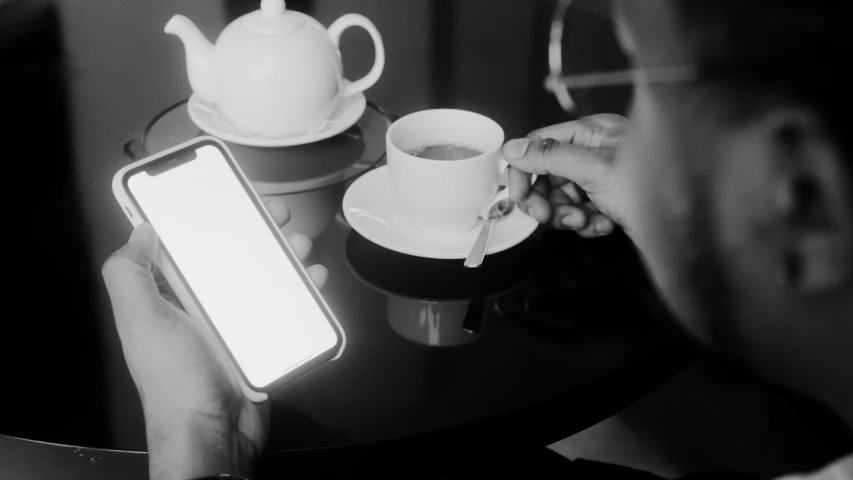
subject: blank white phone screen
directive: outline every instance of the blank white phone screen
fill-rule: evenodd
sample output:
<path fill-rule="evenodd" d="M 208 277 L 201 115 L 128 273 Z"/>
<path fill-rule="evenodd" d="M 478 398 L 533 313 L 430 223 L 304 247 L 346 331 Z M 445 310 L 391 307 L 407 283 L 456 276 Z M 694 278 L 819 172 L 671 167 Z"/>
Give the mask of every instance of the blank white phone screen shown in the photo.
<path fill-rule="evenodd" d="M 218 149 L 208 145 L 196 150 L 197 158 L 153 176 L 144 171 L 134 175 L 127 181 L 130 191 L 159 236 L 166 249 L 251 384 L 259 388 L 268 385 L 296 366 L 334 347 L 338 338 L 329 321 L 293 266 L 262 216 Z"/>

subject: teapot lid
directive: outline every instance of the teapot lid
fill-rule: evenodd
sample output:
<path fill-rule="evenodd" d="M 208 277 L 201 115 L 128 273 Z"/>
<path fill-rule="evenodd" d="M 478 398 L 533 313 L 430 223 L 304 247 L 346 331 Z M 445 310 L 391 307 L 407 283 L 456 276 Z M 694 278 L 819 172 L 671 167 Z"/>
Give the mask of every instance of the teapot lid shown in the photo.
<path fill-rule="evenodd" d="M 267 34 L 286 34 L 295 32 L 304 27 L 306 22 L 301 15 L 287 11 L 284 0 L 262 0 L 260 10 L 249 13 L 240 19 L 244 27 L 256 33 Z"/>

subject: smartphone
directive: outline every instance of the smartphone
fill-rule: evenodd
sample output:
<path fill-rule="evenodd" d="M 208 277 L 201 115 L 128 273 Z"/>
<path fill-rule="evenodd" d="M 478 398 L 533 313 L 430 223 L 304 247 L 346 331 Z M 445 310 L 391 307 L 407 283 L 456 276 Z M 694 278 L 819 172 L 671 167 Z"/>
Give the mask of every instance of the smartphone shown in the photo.
<path fill-rule="evenodd" d="M 122 168 L 113 178 L 113 192 L 124 213 L 134 226 L 146 221 L 154 227 L 160 238 L 160 255 L 156 262 L 188 313 L 208 325 L 222 345 L 250 391 L 270 392 L 328 361 L 340 357 L 345 345 L 345 335 L 339 323 L 226 146 L 214 137 L 199 137 L 190 141 Z"/>

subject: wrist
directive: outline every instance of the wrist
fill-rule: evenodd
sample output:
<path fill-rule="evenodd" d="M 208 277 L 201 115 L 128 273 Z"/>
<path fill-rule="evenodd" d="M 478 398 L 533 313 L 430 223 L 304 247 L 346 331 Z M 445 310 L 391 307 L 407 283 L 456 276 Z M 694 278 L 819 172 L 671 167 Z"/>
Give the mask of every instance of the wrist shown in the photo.
<path fill-rule="evenodd" d="M 196 414 L 155 416 L 146 415 L 146 430 L 149 454 L 149 471 L 151 480 L 182 480 L 227 474 L 245 478 L 252 478 L 254 464 L 260 453 L 250 439 L 233 424 L 225 421 Z"/>

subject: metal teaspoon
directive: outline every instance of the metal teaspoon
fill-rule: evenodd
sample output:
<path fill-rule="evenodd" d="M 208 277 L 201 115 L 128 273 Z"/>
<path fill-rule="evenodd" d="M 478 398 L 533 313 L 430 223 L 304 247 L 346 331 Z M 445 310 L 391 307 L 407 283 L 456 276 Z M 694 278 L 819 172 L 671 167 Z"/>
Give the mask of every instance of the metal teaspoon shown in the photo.
<path fill-rule="evenodd" d="M 494 221 L 511 213 L 516 204 L 510 199 L 506 198 L 495 203 L 488 211 L 488 215 L 472 248 L 464 264 L 465 268 L 475 268 L 482 265 L 487 249 Z"/>

